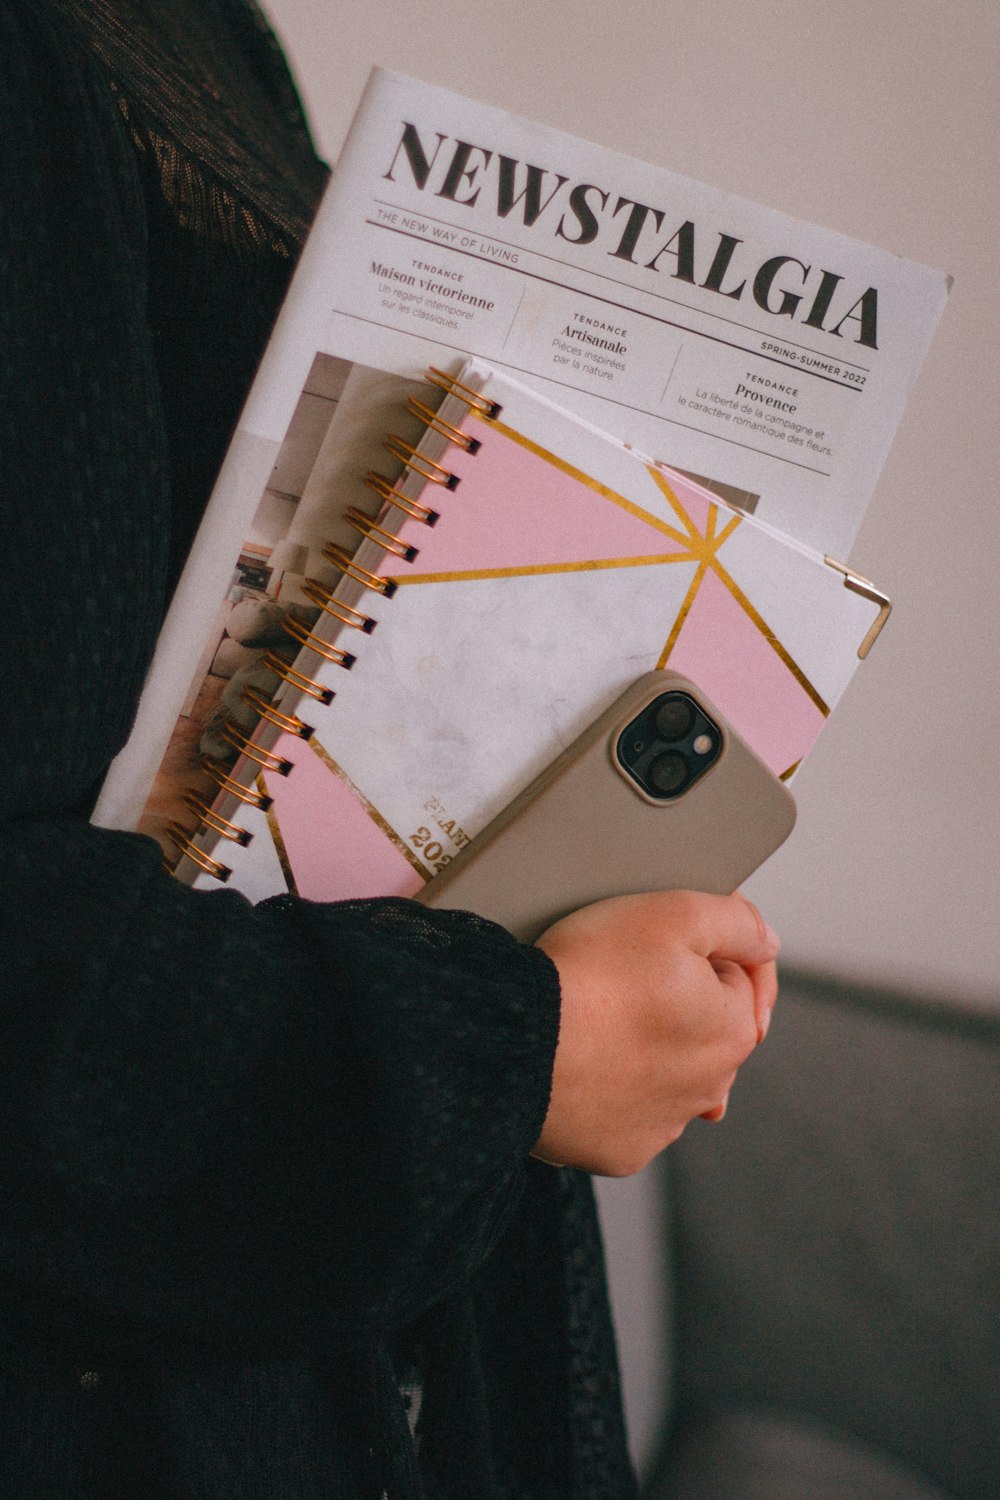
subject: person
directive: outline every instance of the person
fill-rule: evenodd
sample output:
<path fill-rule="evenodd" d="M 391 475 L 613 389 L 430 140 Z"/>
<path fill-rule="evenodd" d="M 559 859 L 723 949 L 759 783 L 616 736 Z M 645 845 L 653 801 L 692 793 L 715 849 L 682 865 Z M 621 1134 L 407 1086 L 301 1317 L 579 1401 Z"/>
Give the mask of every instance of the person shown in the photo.
<path fill-rule="evenodd" d="M 105 769 L 126 738 L 159 624 L 325 179 L 277 44 L 252 0 L 9 0 L 0 13 L 5 135 L 2 312 L 5 743 L 2 833 L 2 1317 L 0 1494 L 21 1500 L 307 1500 L 314 1497 L 615 1500 L 633 1493 L 589 1172 L 634 1172 L 699 1114 L 719 1117 L 739 1064 L 764 1033 L 775 996 L 775 938 L 742 898 L 652 894 L 588 907 L 528 946 L 467 913 L 429 913 L 403 900 L 310 904 L 286 897 L 252 907 L 236 893 L 197 894 L 168 877 L 151 840 L 95 829 L 87 819 Z"/>

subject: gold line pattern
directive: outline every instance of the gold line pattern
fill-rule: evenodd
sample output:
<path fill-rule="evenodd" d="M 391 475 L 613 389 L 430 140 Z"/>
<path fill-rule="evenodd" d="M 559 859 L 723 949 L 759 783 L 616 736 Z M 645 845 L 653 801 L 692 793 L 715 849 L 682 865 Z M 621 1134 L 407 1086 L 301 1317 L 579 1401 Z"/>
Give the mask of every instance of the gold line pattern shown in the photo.
<path fill-rule="evenodd" d="M 672 489 L 663 473 L 654 466 L 649 466 L 648 472 L 680 520 L 690 542 L 696 546 L 705 540 L 698 531 L 694 523 Z M 710 535 L 714 528 L 714 504 L 710 504 L 709 509 L 710 513 L 706 531 Z"/>
<path fill-rule="evenodd" d="M 730 592 L 815 705 L 824 717 L 828 717 L 831 710 L 787 650 L 770 629 L 752 603 L 720 563 L 716 562 L 714 570 L 719 579 Z"/>
<path fill-rule="evenodd" d="M 701 541 L 709 546 L 702 556 L 703 565 L 698 573 L 658 664 L 660 668 L 666 666 L 680 632 L 680 626 L 693 603 L 695 596 L 709 566 L 730 593 L 824 717 L 828 717 L 831 710 L 805 674 L 719 560 L 718 551 L 740 523 L 741 517 L 734 517 L 718 536 L 714 538 L 716 505 L 711 504 L 709 521 L 706 527 L 707 536 Z M 649 473 L 675 510 L 683 514 L 683 509 L 663 475 L 651 467 Z"/>
<path fill-rule="evenodd" d="M 496 418 L 490 418 L 488 426 L 607 500 L 680 543 L 686 551 L 656 556 L 589 560 L 583 562 L 527 566 L 515 568 L 394 577 L 392 581 L 399 585 L 448 582 L 653 565 L 689 561 L 699 565 L 657 664 L 661 668 L 667 664 L 705 575 L 710 568 L 731 594 L 825 718 L 831 710 L 804 673 L 718 559 L 718 553 L 742 522 L 742 516 L 733 515 L 717 533 L 719 506 L 709 501 L 705 532 L 702 536 L 661 470 L 651 465 L 646 469 L 684 528 L 682 533 Z M 485 417 L 473 410 L 471 418 L 486 421 Z"/>
<path fill-rule="evenodd" d="M 742 518 L 739 516 L 733 516 L 719 535 L 716 544 L 717 548 L 720 548 L 741 523 Z"/>
<path fill-rule="evenodd" d="M 276 854 L 290 893 L 298 896 L 297 886 L 278 821 L 273 802 L 265 814 L 269 832 L 275 849 Z M 258 774 L 255 780 L 258 790 L 265 797 L 270 795 L 262 774 Z"/>
<path fill-rule="evenodd" d="M 473 581 L 497 578 L 530 576 L 658 565 L 668 563 L 695 561 L 689 551 L 616 559 L 590 559 L 577 562 L 528 565 L 505 568 L 474 570 L 463 572 L 393 576 L 392 581 L 400 586 L 417 586 L 423 584 Z"/>
<path fill-rule="evenodd" d="M 667 642 L 657 662 L 657 669 L 663 669 L 676 643 L 701 584 L 707 570 L 707 563 L 702 562 L 696 571 L 680 609 L 677 614 Z"/>
<path fill-rule="evenodd" d="M 589 559 L 578 562 L 526 565 L 508 568 L 393 575 L 391 581 L 398 586 L 472 581 L 508 577 L 533 576 L 614 568 L 659 565 L 678 562 L 712 562 L 718 543 L 713 540 L 717 506 L 711 505 L 707 537 L 703 537 L 663 477 L 651 468 L 650 472 L 680 520 L 684 531 L 678 530 L 497 419 L 471 412 L 470 417 L 485 422 L 491 428 L 641 521 L 652 529 L 667 535 L 685 550 L 679 552 L 607 559 Z M 728 536 L 741 518 L 735 516 L 723 535 Z"/>
<path fill-rule="evenodd" d="M 646 469 L 683 526 L 683 534 L 497 419 L 490 419 L 490 427 L 626 511 L 679 542 L 687 549 L 680 553 L 622 559 L 602 559 L 573 563 L 537 565 L 516 568 L 393 577 L 392 581 L 400 585 L 438 583 L 652 565 L 689 561 L 699 565 L 657 664 L 660 669 L 666 666 L 707 571 L 711 568 L 825 718 L 831 711 L 804 673 L 718 559 L 718 553 L 744 519 L 739 514 L 731 517 L 721 531 L 717 531 L 719 506 L 709 501 L 705 532 L 702 536 L 661 470 L 651 465 Z"/>
<path fill-rule="evenodd" d="M 349 787 L 370 817 L 398 850 L 403 854 L 414 869 L 428 882 L 431 878 L 433 873 L 403 840 L 374 805 L 358 788 L 344 770 L 314 736 L 306 743 L 318 757 L 324 766 L 343 781 Z"/>

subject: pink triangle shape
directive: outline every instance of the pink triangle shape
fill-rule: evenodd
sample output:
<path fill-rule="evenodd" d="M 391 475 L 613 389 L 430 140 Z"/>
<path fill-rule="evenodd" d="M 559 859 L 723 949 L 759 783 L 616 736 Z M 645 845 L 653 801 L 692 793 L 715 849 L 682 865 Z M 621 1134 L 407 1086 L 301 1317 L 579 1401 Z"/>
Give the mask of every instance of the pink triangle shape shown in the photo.
<path fill-rule="evenodd" d="M 413 896 L 425 881 L 397 845 L 377 823 L 347 781 L 332 771 L 306 743 L 295 736 L 281 735 L 273 751 L 294 763 L 288 777 L 265 773 L 266 788 L 274 800 L 270 816 L 276 819 L 297 895 L 307 900 L 330 901 L 392 895 Z"/>
<path fill-rule="evenodd" d="M 703 579 L 666 665 L 696 682 L 738 732 L 776 774 L 781 775 L 799 762 L 812 746 L 826 721 L 824 714 L 784 660 L 779 656 L 718 576 L 709 569 Z"/>

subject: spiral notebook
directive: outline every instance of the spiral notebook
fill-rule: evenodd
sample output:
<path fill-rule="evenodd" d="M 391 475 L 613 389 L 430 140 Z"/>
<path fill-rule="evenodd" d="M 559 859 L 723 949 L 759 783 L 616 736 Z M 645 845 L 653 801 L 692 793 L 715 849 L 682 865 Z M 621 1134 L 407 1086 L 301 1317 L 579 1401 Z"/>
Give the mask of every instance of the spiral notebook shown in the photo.
<path fill-rule="evenodd" d="M 232 613 L 272 609 L 273 643 L 258 634 L 253 661 L 229 680 L 229 701 L 240 708 L 203 733 L 194 785 L 183 790 L 184 815 L 166 826 L 178 878 L 197 886 L 234 886 L 255 900 L 289 890 L 315 901 L 416 892 L 644 670 L 668 666 L 694 679 L 776 774 L 788 778 L 806 754 L 888 614 L 888 602 L 867 582 L 731 506 L 695 478 L 654 462 L 505 375 L 473 359 L 453 375 L 431 370 L 426 393 L 406 403 L 424 435 L 415 440 L 387 436 L 390 473 L 368 472 L 367 491 L 379 501 L 372 514 L 350 506 L 343 519 L 362 540 L 352 552 L 335 538 L 324 547 L 325 578 L 300 575 L 292 555 L 278 584 L 243 555 Z"/>

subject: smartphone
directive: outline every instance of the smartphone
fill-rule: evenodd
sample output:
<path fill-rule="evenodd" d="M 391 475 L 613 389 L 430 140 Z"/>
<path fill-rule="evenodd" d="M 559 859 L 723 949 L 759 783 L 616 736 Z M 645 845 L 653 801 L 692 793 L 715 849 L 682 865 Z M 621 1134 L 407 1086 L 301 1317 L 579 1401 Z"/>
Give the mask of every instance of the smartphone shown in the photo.
<path fill-rule="evenodd" d="M 431 907 L 469 910 L 500 923 L 523 941 L 532 941 L 561 916 L 601 898 L 647 891 L 684 888 L 729 895 L 789 836 L 797 815 L 793 797 L 692 682 L 670 671 L 658 670 L 643 675 L 425 887 L 416 899 Z"/>

